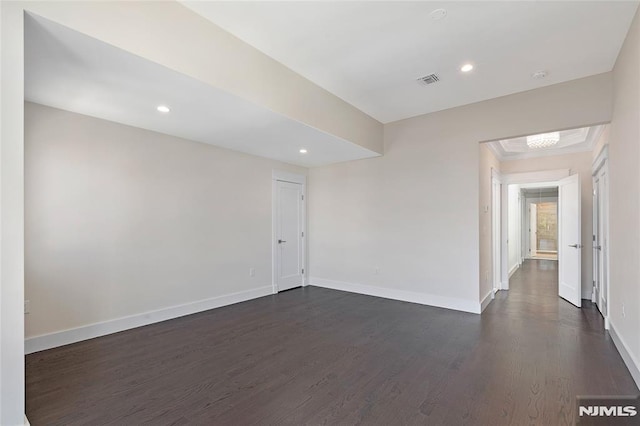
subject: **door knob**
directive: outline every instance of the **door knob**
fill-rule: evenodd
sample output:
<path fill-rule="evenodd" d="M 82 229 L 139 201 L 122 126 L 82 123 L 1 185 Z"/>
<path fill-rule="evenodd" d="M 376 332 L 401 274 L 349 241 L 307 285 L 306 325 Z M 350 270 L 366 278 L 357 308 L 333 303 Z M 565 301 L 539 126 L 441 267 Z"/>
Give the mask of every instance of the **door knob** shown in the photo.
<path fill-rule="evenodd" d="M 598 250 L 602 250 L 602 249 L 601 245 L 596 246 L 594 248 Z"/>
<path fill-rule="evenodd" d="M 569 247 L 576 248 L 582 248 L 582 245 L 580 244 L 571 244 L 573 245 L 569 245 Z"/>
<path fill-rule="evenodd" d="M 279 239 L 278 242 L 279 244 L 286 243 L 286 240 L 283 240 Z"/>

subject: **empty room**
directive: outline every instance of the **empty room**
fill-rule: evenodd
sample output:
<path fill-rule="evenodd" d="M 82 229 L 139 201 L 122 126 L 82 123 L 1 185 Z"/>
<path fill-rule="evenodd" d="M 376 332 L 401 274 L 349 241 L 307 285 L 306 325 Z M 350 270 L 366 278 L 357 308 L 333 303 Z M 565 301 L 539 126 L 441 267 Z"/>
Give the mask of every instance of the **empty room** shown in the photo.
<path fill-rule="evenodd" d="M 505 425 L 638 424 L 640 419 L 640 14 L 637 1 L 336 1 L 103 1 L 4 1 L 0 5 L 0 425 Z"/>

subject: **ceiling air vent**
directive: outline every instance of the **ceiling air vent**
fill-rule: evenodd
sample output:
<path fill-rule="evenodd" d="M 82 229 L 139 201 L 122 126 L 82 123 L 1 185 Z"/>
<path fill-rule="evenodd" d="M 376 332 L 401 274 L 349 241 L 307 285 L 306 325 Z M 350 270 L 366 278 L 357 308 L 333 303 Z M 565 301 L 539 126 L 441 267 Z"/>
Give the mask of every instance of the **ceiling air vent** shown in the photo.
<path fill-rule="evenodd" d="M 434 73 L 421 77 L 417 79 L 418 82 L 423 85 L 427 85 L 435 83 L 439 81 L 440 80 L 438 75 Z"/>

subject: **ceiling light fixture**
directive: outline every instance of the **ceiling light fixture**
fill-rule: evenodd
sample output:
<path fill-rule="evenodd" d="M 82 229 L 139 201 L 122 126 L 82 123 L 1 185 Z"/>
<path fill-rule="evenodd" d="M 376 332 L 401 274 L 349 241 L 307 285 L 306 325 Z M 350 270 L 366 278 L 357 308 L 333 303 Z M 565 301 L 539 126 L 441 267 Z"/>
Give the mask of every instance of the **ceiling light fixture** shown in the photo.
<path fill-rule="evenodd" d="M 446 9 L 441 8 L 433 10 L 430 14 L 430 16 L 432 20 L 437 21 L 443 19 L 447 16 L 447 12 Z"/>
<path fill-rule="evenodd" d="M 548 148 L 555 145 L 559 142 L 560 138 L 559 132 L 553 132 L 549 133 L 546 133 L 528 136 L 527 135 L 526 142 L 528 147 L 532 149 Z"/>
<path fill-rule="evenodd" d="M 306 154 L 308 152 L 307 149 L 303 149 L 305 148 L 301 149 L 298 151 L 302 154 Z"/>
<path fill-rule="evenodd" d="M 168 113 L 170 112 L 170 108 L 168 106 L 164 105 L 161 105 L 157 106 L 157 111 L 161 112 L 162 113 Z"/>
<path fill-rule="evenodd" d="M 531 77 L 534 79 L 542 79 L 546 78 L 548 74 L 547 71 L 541 70 L 543 71 L 539 71 L 532 73 Z"/>
<path fill-rule="evenodd" d="M 466 64 L 464 64 L 460 69 L 461 71 L 466 73 L 472 71 L 474 67 L 472 64 L 468 63 Z"/>

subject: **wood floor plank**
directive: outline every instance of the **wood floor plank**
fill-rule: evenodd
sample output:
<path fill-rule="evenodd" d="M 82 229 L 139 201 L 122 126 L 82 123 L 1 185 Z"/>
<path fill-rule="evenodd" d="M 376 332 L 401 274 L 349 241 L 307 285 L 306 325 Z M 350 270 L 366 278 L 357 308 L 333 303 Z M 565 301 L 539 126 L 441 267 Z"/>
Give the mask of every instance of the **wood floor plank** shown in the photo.
<path fill-rule="evenodd" d="M 574 425 L 576 395 L 638 395 L 638 390 L 604 327 L 596 307 L 586 300 L 581 310 L 557 297 L 557 261 L 530 260 L 510 279 L 510 292 L 499 292 L 482 316 L 314 287 L 303 288 L 26 356 L 27 386 L 27 414 L 32 425 L 315 425 L 353 424 L 390 425 L 486 425 Z"/>

